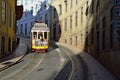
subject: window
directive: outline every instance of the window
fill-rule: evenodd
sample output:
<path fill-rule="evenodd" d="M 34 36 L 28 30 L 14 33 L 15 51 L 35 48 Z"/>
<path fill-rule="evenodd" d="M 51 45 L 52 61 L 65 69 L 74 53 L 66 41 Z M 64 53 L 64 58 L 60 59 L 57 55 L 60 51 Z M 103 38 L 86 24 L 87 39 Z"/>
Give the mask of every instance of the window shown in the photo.
<path fill-rule="evenodd" d="M 88 32 L 86 32 L 86 35 L 85 46 L 88 46 Z"/>
<path fill-rule="evenodd" d="M 91 33 L 91 44 L 93 44 L 94 40 L 94 28 L 92 28 Z"/>
<path fill-rule="evenodd" d="M 67 12 L 67 0 L 63 1 L 65 2 L 65 12 Z"/>
<path fill-rule="evenodd" d="M 47 32 L 44 32 L 44 38 L 47 39 Z"/>
<path fill-rule="evenodd" d="M 47 5 L 45 3 L 44 8 L 45 9 L 47 9 Z M 36 7 L 37 7 L 37 6 L 36 5 Z M 37 9 L 36 8 L 36 10 L 37 10 Z"/>
<path fill-rule="evenodd" d="M 5 23 L 6 21 L 6 4 L 5 0 L 2 0 L 2 23 Z"/>
<path fill-rule="evenodd" d="M 45 14 L 45 22 L 48 26 L 48 16 L 49 15 Z"/>
<path fill-rule="evenodd" d="M 76 35 L 75 39 L 76 47 L 77 45 L 77 37 Z"/>
<path fill-rule="evenodd" d="M 98 30 L 96 33 L 96 51 L 98 55 L 99 53 L 99 52 L 100 46 L 99 48 L 100 42 L 100 34 Z"/>
<path fill-rule="evenodd" d="M 22 23 L 20 29 L 21 27 L 21 35 L 23 35 L 23 25 Z"/>
<path fill-rule="evenodd" d="M 38 39 L 43 40 L 43 37 L 46 37 L 45 35 L 43 36 L 43 32 L 38 32 Z"/>
<path fill-rule="evenodd" d="M 12 41 L 11 39 L 12 45 L 12 52 L 14 50 L 15 46 L 15 41 Z"/>
<path fill-rule="evenodd" d="M 114 40 L 113 35 L 113 26 L 111 24 L 110 29 L 110 48 L 113 48 L 113 38 Z"/>
<path fill-rule="evenodd" d="M 70 17 L 70 29 L 72 29 L 72 14 Z"/>
<path fill-rule="evenodd" d="M 111 9 L 110 15 L 110 19 L 112 22 L 113 16 L 113 6 Z"/>
<path fill-rule="evenodd" d="M 88 10 L 89 6 L 88 5 L 88 0 L 86 3 L 87 8 L 86 6 L 86 17 L 88 14 Z"/>
<path fill-rule="evenodd" d="M 106 17 L 104 17 L 103 20 L 103 28 L 107 27 L 106 26 Z"/>
<path fill-rule="evenodd" d="M 82 45 L 82 33 L 81 35 L 81 47 Z"/>
<path fill-rule="evenodd" d="M 70 38 L 70 45 L 72 45 L 72 38 Z"/>
<path fill-rule="evenodd" d="M 33 39 L 37 39 L 37 32 L 33 32 L 32 37 Z"/>
<path fill-rule="evenodd" d="M 60 3 L 59 8 L 59 15 L 62 15 L 62 5 Z"/>
<path fill-rule="evenodd" d="M 54 18 L 56 18 L 56 9 L 54 9 Z"/>
<path fill-rule="evenodd" d="M 56 28 L 56 24 L 57 26 L 56 22 L 53 26 L 53 40 L 56 40 L 56 31 L 57 33 Z"/>
<path fill-rule="evenodd" d="M 107 31 L 103 30 L 102 39 L 102 45 L 103 51 L 105 49 L 105 45 L 106 41 L 105 36 L 106 38 L 106 32 Z"/>
<path fill-rule="evenodd" d="M 76 26 L 78 26 L 78 12 L 76 12 L 75 23 Z"/>
<path fill-rule="evenodd" d="M 33 7 L 31 7 L 31 16 L 33 13 Z"/>
<path fill-rule="evenodd" d="M 11 39 L 9 37 L 8 46 L 8 52 L 12 51 L 11 50 Z"/>
<path fill-rule="evenodd" d="M 83 7 L 81 7 L 81 24 L 83 21 Z"/>
<path fill-rule="evenodd" d="M 65 39 L 65 43 L 67 43 L 67 39 Z"/>
<path fill-rule="evenodd" d="M 91 12 L 94 13 L 94 0 L 92 0 L 92 8 Z"/>
<path fill-rule="evenodd" d="M 67 31 L 67 19 L 65 19 L 65 31 Z"/>
<path fill-rule="evenodd" d="M 100 25 L 98 24 L 100 23 L 97 23 L 96 28 L 96 30 L 99 30 Z"/>
<path fill-rule="evenodd" d="M 27 35 L 27 23 L 25 23 L 25 35 Z"/>
<path fill-rule="evenodd" d="M 25 17 L 27 17 L 27 8 L 25 12 Z"/>
<path fill-rule="evenodd" d="M 97 0 L 96 7 L 96 13 L 98 11 L 98 7 L 99 7 L 100 0 Z"/>
<path fill-rule="evenodd" d="M 1 40 L 1 51 L 2 55 L 4 55 L 5 49 L 5 37 L 2 37 Z"/>

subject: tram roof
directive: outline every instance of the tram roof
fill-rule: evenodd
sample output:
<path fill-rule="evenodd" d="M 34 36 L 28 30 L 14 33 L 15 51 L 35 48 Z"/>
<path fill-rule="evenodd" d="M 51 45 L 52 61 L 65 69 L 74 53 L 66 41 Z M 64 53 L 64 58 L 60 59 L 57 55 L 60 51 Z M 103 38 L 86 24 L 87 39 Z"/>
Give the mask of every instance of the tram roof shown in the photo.
<path fill-rule="evenodd" d="M 32 28 L 33 29 L 44 28 L 48 28 L 46 24 L 44 23 L 35 23 Z"/>
<path fill-rule="evenodd" d="M 32 28 L 31 31 L 49 31 L 49 29 L 45 23 L 35 23 Z"/>

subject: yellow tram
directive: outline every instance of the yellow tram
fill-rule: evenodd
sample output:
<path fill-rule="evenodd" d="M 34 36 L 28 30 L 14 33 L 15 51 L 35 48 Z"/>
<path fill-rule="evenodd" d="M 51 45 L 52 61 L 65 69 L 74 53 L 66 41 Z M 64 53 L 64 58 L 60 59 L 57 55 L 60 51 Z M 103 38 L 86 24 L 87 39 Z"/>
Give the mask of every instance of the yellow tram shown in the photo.
<path fill-rule="evenodd" d="M 31 38 L 30 36 L 31 44 L 31 50 L 34 51 L 38 51 L 42 50 L 47 51 L 47 50 L 49 46 L 49 36 L 50 30 L 45 23 L 41 22 L 37 22 L 39 21 L 35 22 L 35 23 L 31 29 Z"/>

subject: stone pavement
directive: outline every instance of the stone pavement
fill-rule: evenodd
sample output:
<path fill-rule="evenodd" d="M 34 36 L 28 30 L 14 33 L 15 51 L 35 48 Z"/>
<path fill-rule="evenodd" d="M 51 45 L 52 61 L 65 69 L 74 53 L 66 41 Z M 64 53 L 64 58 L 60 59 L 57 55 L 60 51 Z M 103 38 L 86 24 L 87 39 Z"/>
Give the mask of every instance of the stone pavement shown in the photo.
<path fill-rule="evenodd" d="M 78 48 L 73 47 L 69 45 L 67 45 L 63 43 L 55 43 L 58 45 L 64 46 L 65 47 L 71 50 L 72 50 L 72 51 L 76 56 L 80 56 L 78 57 L 80 58 L 82 63 L 83 63 L 83 67 L 85 68 L 83 68 L 85 72 L 84 78 L 85 76 L 86 80 L 119 80 L 111 73 L 102 65 L 94 58 L 90 55 L 88 53 L 84 52 Z"/>
<path fill-rule="evenodd" d="M 18 46 L 14 52 L 7 56 L 1 59 L 0 60 L 0 71 L 1 71 L 13 65 L 18 62 L 24 57 L 28 50 L 28 47 L 26 43 L 25 42 L 25 38 L 24 40 L 22 39 L 21 38 Z"/>

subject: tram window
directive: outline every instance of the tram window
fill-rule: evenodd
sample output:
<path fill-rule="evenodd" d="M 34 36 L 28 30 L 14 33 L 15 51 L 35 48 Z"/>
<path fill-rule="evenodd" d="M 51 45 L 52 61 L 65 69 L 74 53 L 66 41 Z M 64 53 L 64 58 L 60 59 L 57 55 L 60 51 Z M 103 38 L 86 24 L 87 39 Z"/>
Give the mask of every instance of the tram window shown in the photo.
<path fill-rule="evenodd" d="M 44 32 L 44 38 L 47 39 L 47 32 Z"/>
<path fill-rule="evenodd" d="M 33 36 L 32 36 L 34 39 L 37 38 L 37 32 L 33 32 Z"/>
<path fill-rule="evenodd" d="M 42 39 L 43 37 L 43 36 L 42 32 L 39 32 L 38 35 L 38 39 Z"/>

